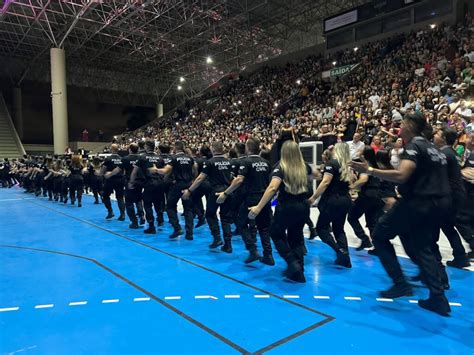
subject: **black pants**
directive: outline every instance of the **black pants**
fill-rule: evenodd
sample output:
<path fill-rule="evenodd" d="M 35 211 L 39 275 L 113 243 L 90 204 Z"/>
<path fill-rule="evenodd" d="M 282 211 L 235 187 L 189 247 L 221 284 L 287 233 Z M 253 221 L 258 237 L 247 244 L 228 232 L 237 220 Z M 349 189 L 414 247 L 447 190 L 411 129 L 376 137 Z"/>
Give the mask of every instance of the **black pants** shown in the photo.
<path fill-rule="evenodd" d="M 147 222 L 151 225 L 155 224 L 154 223 L 154 216 L 153 207 L 158 215 L 163 199 L 163 183 L 161 179 L 157 179 L 147 181 L 144 187 L 143 192 L 143 203 Z"/>
<path fill-rule="evenodd" d="M 397 202 L 391 210 L 381 217 L 374 230 L 373 241 L 382 264 L 389 275 L 395 283 L 404 283 L 405 279 L 396 255 L 395 250 L 390 240 L 401 234 L 406 240 L 404 244 L 409 245 L 427 285 L 432 295 L 439 295 L 444 294 L 442 277 L 437 259 L 432 249 L 436 239 L 435 231 L 439 228 L 444 216 L 450 207 L 450 198 L 429 199 L 412 199 L 410 200 L 402 199 Z"/>
<path fill-rule="evenodd" d="M 462 202 L 457 211 L 456 221 L 455 224 L 461 236 L 469 245 L 472 251 L 474 251 L 474 195 L 474 191 L 469 191 L 467 196 Z M 474 190 L 474 187 L 470 187 L 469 190 Z"/>
<path fill-rule="evenodd" d="M 445 215 L 441 225 L 441 229 L 446 236 L 453 250 L 453 254 L 454 258 L 465 257 L 466 253 L 459 234 L 455 228 L 458 211 L 459 206 L 462 206 L 465 198 L 460 196 L 453 199 L 453 203 L 451 208 L 446 215 Z M 441 262 L 441 255 L 439 254 L 439 262 Z M 439 229 L 438 234 L 436 240 L 439 240 Z"/>
<path fill-rule="evenodd" d="M 211 231 L 212 236 L 215 238 L 220 239 L 220 230 L 217 215 L 217 210 L 219 209 L 220 220 L 221 222 L 224 240 L 230 241 L 232 237 L 231 227 L 232 221 L 232 196 L 227 197 L 224 203 L 220 205 L 216 203 L 217 199 L 216 193 L 224 191 L 226 187 L 220 188 L 211 191 L 207 198 L 206 214 L 205 214 L 207 222 Z"/>
<path fill-rule="evenodd" d="M 142 217 L 144 214 L 142 201 L 143 199 L 143 187 L 136 183 L 133 189 L 129 189 L 127 185 L 125 192 L 125 205 L 127 214 L 129 218 L 132 223 L 138 223 L 137 214 Z M 137 212 L 134 210 L 136 205 Z"/>
<path fill-rule="evenodd" d="M 48 195 L 48 196 L 50 200 L 53 198 L 54 190 L 54 178 L 50 176 L 46 181 L 45 179 L 46 188 Z"/>
<path fill-rule="evenodd" d="M 366 225 L 369 230 L 371 236 L 372 236 L 375 225 L 378 219 L 382 215 L 383 211 L 383 201 L 379 198 L 360 195 L 354 202 L 354 203 L 349 211 L 348 217 L 348 221 L 353 229 L 355 234 L 359 239 L 364 240 L 369 239 L 359 221 L 360 217 L 365 214 Z"/>
<path fill-rule="evenodd" d="M 99 194 L 102 194 L 103 186 L 103 181 L 102 177 L 99 177 L 95 175 L 92 173 L 89 177 L 89 185 L 91 189 L 93 194 L 96 201 L 98 201 Z"/>
<path fill-rule="evenodd" d="M 62 194 L 63 182 L 64 178 L 62 176 L 58 176 L 53 178 L 53 193 L 56 200 L 59 199 L 60 195 Z"/>
<path fill-rule="evenodd" d="M 205 197 L 206 199 L 206 206 L 209 202 L 209 195 L 211 192 L 211 187 L 208 181 L 205 181 L 193 192 L 192 196 L 193 206 L 193 212 L 198 218 L 200 220 L 204 219 L 205 215 L 204 207 L 203 205 L 202 198 Z"/>
<path fill-rule="evenodd" d="M 115 193 L 121 216 L 125 214 L 124 190 L 125 183 L 123 178 L 111 178 L 104 180 L 103 191 L 103 201 L 105 206 L 110 213 L 114 212 L 113 211 L 111 202 L 110 197 L 113 192 Z"/>
<path fill-rule="evenodd" d="M 82 176 L 74 177 L 76 176 L 71 176 L 70 181 L 70 186 L 69 190 L 71 201 L 74 201 L 77 196 L 78 201 L 81 201 L 84 187 L 84 180 Z"/>
<path fill-rule="evenodd" d="M 177 231 L 181 229 L 178 217 L 177 210 L 177 205 L 182 195 L 182 191 L 188 188 L 191 184 L 191 182 L 177 182 L 171 185 L 167 198 L 167 211 L 169 220 L 175 231 Z M 192 198 L 187 200 L 182 200 L 183 208 L 184 208 L 185 226 L 186 233 L 189 235 L 193 235 L 193 207 Z"/>
<path fill-rule="evenodd" d="M 276 207 L 270 230 L 271 237 L 280 256 L 289 264 L 296 259 L 303 268 L 305 251 L 303 230 L 304 226 L 310 219 L 310 208 L 308 204 L 305 200 L 294 200 L 279 202 Z"/>
<path fill-rule="evenodd" d="M 317 232 L 321 240 L 337 252 L 340 248 L 347 252 L 348 252 L 348 244 L 346 235 L 344 230 L 344 226 L 348 212 L 351 207 L 351 199 L 349 195 L 332 195 L 320 203 L 319 208 L 320 214 L 316 226 Z M 330 230 L 331 226 L 334 236 L 331 234 Z"/>
<path fill-rule="evenodd" d="M 37 173 L 34 180 L 35 190 L 35 195 L 38 196 L 41 194 L 42 186 L 43 188 L 44 178 L 44 174 L 40 173 Z"/>
<path fill-rule="evenodd" d="M 169 192 L 169 190 L 171 186 L 171 182 L 169 181 L 169 177 L 165 177 L 164 179 L 163 186 L 163 196 L 161 204 L 158 212 L 157 213 L 157 219 L 158 223 L 164 223 L 164 218 L 163 214 L 167 209 L 167 196 Z"/>
<path fill-rule="evenodd" d="M 251 224 L 255 223 L 257 229 L 260 237 L 264 255 L 271 255 L 272 251 L 270 233 L 270 229 L 272 217 L 272 212 L 270 203 L 265 206 L 253 222 L 248 219 L 249 207 L 257 205 L 260 200 L 262 195 L 248 195 L 244 202 L 241 205 L 239 210 L 237 227 L 240 229 L 247 251 L 253 252 L 257 249 L 256 240 L 257 242 L 256 234 L 251 232 L 252 227 Z"/>

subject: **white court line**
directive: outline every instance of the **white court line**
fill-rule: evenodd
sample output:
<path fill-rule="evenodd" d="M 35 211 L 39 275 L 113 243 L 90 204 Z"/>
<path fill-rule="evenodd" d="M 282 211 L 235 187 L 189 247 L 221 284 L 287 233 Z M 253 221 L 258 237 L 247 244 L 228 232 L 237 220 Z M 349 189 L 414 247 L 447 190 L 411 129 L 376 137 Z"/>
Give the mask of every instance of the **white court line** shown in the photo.
<path fill-rule="evenodd" d="M 393 302 L 393 299 L 385 298 L 376 298 L 377 301 L 382 302 Z"/>
<path fill-rule="evenodd" d="M 270 298 L 270 295 L 254 295 L 254 298 L 263 298 L 261 299 L 266 298 Z"/>
<path fill-rule="evenodd" d="M 36 309 L 53 308 L 54 306 L 54 304 L 44 304 L 42 305 L 36 305 L 35 308 Z"/>
<path fill-rule="evenodd" d="M 181 300 L 181 296 L 167 296 L 163 298 L 166 300 Z"/>
<path fill-rule="evenodd" d="M 210 299 L 217 300 L 218 298 L 214 296 L 206 295 L 198 295 L 193 298 L 198 299 Z"/>
<path fill-rule="evenodd" d="M 81 301 L 77 302 L 71 302 L 70 301 L 69 306 L 73 306 L 86 305 L 87 303 L 87 301 Z"/>
<path fill-rule="evenodd" d="M 288 299 L 298 299 L 301 297 L 298 295 L 283 295 L 283 298 Z"/>
<path fill-rule="evenodd" d="M 150 301 L 150 298 L 148 297 L 144 298 L 134 298 L 134 301 L 137 302 L 146 301 Z"/>
<path fill-rule="evenodd" d="M 240 295 L 225 295 L 224 298 L 232 299 L 236 299 L 240 298 Z"/>
<path fill-rule="evenodd" d="M 330 299 L 330 296 L 318 296 L 316 295 L 315 294 L 314 299 Z"/>
<path fill-rule="evenodd" d="M 360 301 L 361 299 L 361 297 L 344 297 L 345 300 L 352 300 L 356 301 L 354 300 Z"/>
<path fill-rule="evenodd" d="M 418 300 L 409 300 L 408 302 L 410 303 L 417 304 L 418 302 Z"/>
<path fill-rule="evenodd" d="M 461 307 L 463 305 L 461 303 L 451 302 L 448 304 L 451 306 Z"/>
<path fill-rule="evenodd" d="M 106 300 L 102 300 L 102 303 L 106 304 L 107 303 L 118 303 L 119 301 L 119 299 L 110 299 Z"/>
<path fill-rule="evenodd" d="M 0 202 L 13 201 L 28 200 L 32 200 L 37 198 L 13 198 L 11 199 L 0 199 Z"/>
<path fill-rule="evenodd" d="M 0 308 L 0 312 L 16 311 L 20 309 L 20 307 L 11 307 L 7 308 Z"/>

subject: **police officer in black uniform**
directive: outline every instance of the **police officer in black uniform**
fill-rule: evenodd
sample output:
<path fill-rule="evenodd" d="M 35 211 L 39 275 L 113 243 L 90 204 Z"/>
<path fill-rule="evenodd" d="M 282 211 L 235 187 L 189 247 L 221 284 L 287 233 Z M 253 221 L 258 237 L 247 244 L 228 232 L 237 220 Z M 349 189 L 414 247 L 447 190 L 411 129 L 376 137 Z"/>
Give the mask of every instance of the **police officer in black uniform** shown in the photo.
<path fill-rule="evenodd" d="M 246 152 L 248 156 L 241 161 L 237 178 L 234 179 L 229 187 L 218 195 L 217 203 L 221 204 L 225 202 L 227 197 L 231 194 L 243 184 L 246 190 L 246 194 L 245 199 L 239 210 L 238 221 L 238 227 L 240 228 L 246 247 L 249 252 L 249 256 L 244 263 L 251 263 L 258 260 L 268 265 L 273 265 L 275 264 L 272 254 L 272 250 L 269 231 L 272 217 L 272 212 L 270 203 L 264 206 L 255 220 L 260 237 L 263 249 L 263 259 L 257 251 L 256 236 L 251 233 L 249 227 L 249 217 L 248 219 L 249 208 L 257 204 L 263 195 L 269 183 L 271 170 L 270 163 L 258 155 L 260 151 L 260 141 L 256 138 L 249 138 L 246 143 Z"/>
<path fill-rule="evenodd" d="M 244 201 L 245 193 L 245 185 L 242 185 L 233 193 L 232 198 L 231 206 L 233 222 L 236 226 L 235 232 L 234 230 L 232 235 L 240 235 L 241 233 L 237 224 L 239 210 Z M 234 147 L 238 158 L 231 159 L 231 171 L 233 179 L 237 177 L 241 163 L 247 156 L 245 152 L 245 143 L 241 142 L 237 142 Z M 256 233 L 253 222 L 251 232 L 256 235 Z"/>
<path fill-rule="evenodd" d="M 224 147 L 221 141 L 214 141 L 211 146 L 213 157 L 203 163 L 202 171 L 193 183 L 183 194 L 183 200 L 187 199 L 208 179 L 212 189 L 207 200 L 206 213 L 206 218 L 213 237 L 213 241 L 208 247 L 214 249 L 223 244 L 219 227 L 217 215 L 217 211 L 220 207 L 220 217 L 225 244 L 221 249 L 228 253 L 232 252 L 231 240 L 232 236 L 231 228 L 232 218 L 231 207 L 232 207 L 230 198 L 220 205 L 216 202 L 218 194 L 229 187 L 231 180 L 231 162 L 224 155 Z"/>
<path fill-rule="evenodd" d="M 206 199 L 206 206 L 212 189 L 210 179 L 204 179 L 198 187 L 196 191 L 193 192 L 192 197 L 193 205 L 195 213 L 198 219 L 198 221 L 194 228 L 198 228 L 206 223 L 205 211 L 202 199 L 204 196 Z M 200 175 L 206 162 L 207 161 L 212 158 L 213 155 L 210 148 L 205 145 L 200 148 L 200 157 L 195 159 L 197 166 L 197 174 Z"/>
<path fill-rule="evenodd" d="M 131 179 L 131 174 L 140 157 L 138 154 L 138 144 L 132 143 L 129 147 L 129 154 L 122 158 L 122 168 L 124 172 L 126 184 L 125 189 L 125 203 L 126 211 L 131 223 L 130 222 L 129 228 L 134 229 L 138 229 L 139 227 L 137 215 L 140 216 L 140 224 L 144 224 L 144 214 L 142 201 L 143 197 L 143 186 L 145 178 L 140 168 L 136 175 L 132 184 Z M 136 211 L 134 210 L 136 205 Z"/>
<path fill-rule="evenodd" d="M 71 163 L 69 167 L 70 173 L 68 177 L 69 179 L 69 191 L 71 200 L 71 204 L 74 205 L 77 197 L 78 207 L 82 207 L 82 197 L 84 186 L 84 179 L 83 172 L 84 168 L 82 164 L 82 157 L 78 155 L 73 155 L 71 161 Z"/>
<path fill-rule="evenodd" d="M 398 235 L 402 235 L 409 240 L 415 254 L 422 276 L 430 291 L 430 297 L 426 300 L 419 300 L 418 305 L 423 308 L 445 316 L 449 315 L 450 309 L 449 303 L 444 294 L 444 287 L 441 272 L 433 247 L 434 242 L 437 237 L 434 228 L 439 228 L 444 216 L 448 213 L 451 206 L 449 180 L 448 182 L 446 156 L 440 151 L 422 135 L 427 125 L 425 117 L 420 113 L 406 114 L 402 122 L 401 136 L 405 143 L 405 149 L 401 156 L 401 162 L 398 170 L 381 170 L 370 167 L 364 162 L 352 162 L 351 166 L 357 171 L 367 173 L 373 176 L 400 184 L 399 191 L 402 196 L 391 210 L 381 217 L 374 230 L 373 241 L 382 264 L 395 284 L 388 290 L 380 293 L 383 298 L 394 298 L 413 295 L 412 286 L 408 284 L 402 271 L 393 246 L 389 241 Z"/>
<path fill-rule="evenodd" d="M 318 197 L 321 197 L 318 207 L 320 213 L 316 224 L 316 228 L 321 241 L 330 246 L 336 253 L 335 264 L 341 266 L 348 268 L 352 267 L 350 259 L 347 238 L 344 229 L 347 214 L 351 207 L 351 198 L 349 194 L 349 183 L 351 176 L 351 172 L 348 165 L 350 161 L 350 153 L 348 143 L 337 143 L 334 147 L 331 153 L 331 158 L 325 163 L 323 178 L 314 192 L 310 202 L 314 203 Z"/>
<path fill-rule="evenodd" d="M 447 262 L 448 266 L 460 268 L 469 267 L 470 263 L 458 232 L 455 228 L 456 224 L 456 220 L 459 210 L 458 210 L 464 203 L 466 196 L 466 190 L 461 175 L 461 162 L 457 154 L 453 148 L 458 135 L 454 129 L 449 128 L 445 128 L 436 132 L 433 138 L 435 145 L 446 155 L 447 161 L 447 169 L 449 182 L 451 190 L 452 202 L 452 206 L 441 227 L 442 231 L 446 236 L 453 250 L 454 259 Z M 437 256 L 441 264 L 441 256 L 439 253 Z M 439 247 L 434 250 L 439 252 Z"/>
<path fill-rule="evenodd" d="M 114 215 L 110 198 L 113 191 L 115 194 L 120 212 L 119 221 L 124 221 L 125 219 L 124 185 L 125 185 L 122 169 L 122 162 L 121 157 L 117 154 L 118 150 L 118 144 L 112 144 L 110 149 L 111 155 L 104 160 L 101 170 L 100 175 L 104 176 L 103 197 L 103 202 L 107 209 L 108 213 L 105 219 L 112 219 Z"/>
<path fill-rule="evenodd" d="M 178 218 L 177 205 L 182 196 L 184 190 L 188 189 L 190 187 L 195 175 L 197 169 L 193 158 L 184 152 L 184 145 L 181 141 L 176 141 L 174 147 L 175 154 L 170 162 L 163 169 L 157 169 L 157 172 L 162 175 L 167 175 L 173 172 L 174 181 L 170 188 L 167 198 L 167 211 L 169 220 L 175 230 L 169 239 L 174 239 L 183 234 Z M 184 211 L 186 233 L 185 238 L 188 240 L 193 240 L 193 210 L 192 201 L 188 199 L 189 200 L 182 200 Z"/>
<path fill-rule="evenodd" d="M 361 240 L 361 244 L 355 249 L 360 251 L 366 248 L 372 248 L 373 246 L 370 238 L 366 234 L 359 221 L 360 217 L 364 214 L 367 227 L 369 230 L 371 236 L 376 223 L 383 212 L 383 208 L 384 204 L 379 193 L 381 182 L 378 178 L 361 173 L 355 183 L 350 186 L 351 189 L 360 189 L 356 200 L 350 210 L 348 216 L 348 220 L 356 236 Z M 369 165 L 374 168 L 378 168 L 375 152 L 370 146 L 365 146 L 362 155 Z"/>
<path fill-rule="evenodd" d="M 154 223 L 154 216 L 153 209 L 154 207 L 157 213 L 159 212 L 163 197 L 163 179 L 157 170 L 164 167 L 164 163 L 161 157 L 155 153 L 155 142 L 152 140 L 145 140 L 145 153 L 140 156 L 133 171 L 130 183 L 130 187 L 135 186 L 136 180 L 140 170 L 145 179 L 143 194 L 143 199 L 146 218 L 149 227 L 143 231 L 148 234 L 156 234 L 156 229 Z"/>
<path fill-rule="evenodd" d="M 88 176 L 88 182 L 93 194 L 95 200 L 93 204 L 99 204 L 99 194 L 103 195 L 102 194 L 103 186 L 103 178 L 100 174 L 101 167 L 101 161 L 99 157 L 95 156 L 90 160 L 87 168 Z"/>
<path fill-rule="evenodd" d="M 157 220 L 158 226 L 164 226 L 164 213 L 166 210 L 166 199 L 171 185 L 173 181 L 173 174 L 171 173 L 163 176 L 163 196 L 160 208 L 157 214 Z M 169 145 L 163 143 L 158 146 L 160 156 L 163 161 L 165 166 L 171 163 L 172 159 L 172 155 L 170 153 L 171 150 Z"/>
<path fill-rule="evenodd" d="M 312 194 L 308 180 L 316 176 L 309 165 L 305 163 L 297 143 L 289 139 L 282 144 L 280 159 L 274 168 L 271 181 L 258 205 L 251 207 L 249 213 L 249 218 L 253 219 L 257 217 L 263 207 L 270 202 L 272 197 L 278 192 L 278 201 L 271 227 L 271 237 L 279 253 L 289 266 L 284 274 L 291 280 L 297 282 L 305 282 L 304 269 L 304 256 L 306 252 L 304 241 L 303 228 L 309 218 L 310 208 L 307 200 Z"/>

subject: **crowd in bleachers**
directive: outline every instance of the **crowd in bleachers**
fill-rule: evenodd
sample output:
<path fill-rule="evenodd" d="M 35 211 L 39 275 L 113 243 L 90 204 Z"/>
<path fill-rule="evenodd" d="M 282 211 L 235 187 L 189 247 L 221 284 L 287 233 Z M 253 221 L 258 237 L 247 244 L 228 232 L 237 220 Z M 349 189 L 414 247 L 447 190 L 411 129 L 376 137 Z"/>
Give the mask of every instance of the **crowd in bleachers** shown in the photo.
<path fill-rule="evenodd" d="M 457 151 L 463 155 L 467 134 L 473 130 L 472 101 L 474 82 L 474 54 L 473 17 L 468 14 L 464 22 L 454 26 L 440 25 L 382 41 L 371 43 L 359 48 L 342 51 L 326 57 L 312 56 L 298 63 L 290 63 L 281 68 L 266 68 L 244 76 L 216 93 L 206 93 L 213 101 L 207 105 L 193 101 L 164 120 L 155 122 L 134 132 L 125 133 L 117 138 L 124 148 L 129 142 L 149 137 L 161 142 L 172 143 L 177 140 L 184 141 L 190 147 L 195 149 L 212 140 L 219 139 L 229 148 L 237 141 L 244 141 L 250 136 L 258 137 L 268 149 L 283 126 L 293 126 L 301 139 L 323 140 L 326 146 L 339 141 L 351 141 L 355 132 L 361 133 L 365 143 L 371 144 L 373 140 L 382 147 L 391 147 L 396 141 L 402 115 L 412 109 L 424 113 L 432 127 L 450 126 L 458 131 Z M 359 62 L 358 67 L 346 76 L 332 82 L 321 79 L 321 71 Z"/>

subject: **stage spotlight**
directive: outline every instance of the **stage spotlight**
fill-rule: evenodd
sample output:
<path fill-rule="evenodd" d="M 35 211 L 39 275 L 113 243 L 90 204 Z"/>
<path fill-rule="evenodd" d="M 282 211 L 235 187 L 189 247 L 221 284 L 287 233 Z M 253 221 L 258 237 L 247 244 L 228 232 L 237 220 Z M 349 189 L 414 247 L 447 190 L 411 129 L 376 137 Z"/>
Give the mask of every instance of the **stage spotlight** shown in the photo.
<path fill-rule="evenodd" d="M 334 66 L 338 63 L 335 61 L 333 61 L 332 64 Z"/>
<path fill-rule="evenodd" d="M 177 88 L 178 91 L 182 90 L 182 86 L 180 85 L 178 85 Z"/>
<path fill-rule="evenodd" d="M 180 82 L 184 82 L 185 80 L 185 78 L 184 77 L 180 77 L 179 80 Z"/>
<path fill-rule="evenodd" d="M 209 55 L 206 59 L 206 63 L 209 64 L 213 63 L 213 60 Z"/>

